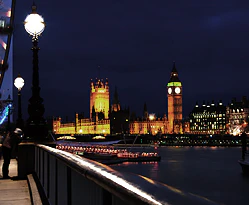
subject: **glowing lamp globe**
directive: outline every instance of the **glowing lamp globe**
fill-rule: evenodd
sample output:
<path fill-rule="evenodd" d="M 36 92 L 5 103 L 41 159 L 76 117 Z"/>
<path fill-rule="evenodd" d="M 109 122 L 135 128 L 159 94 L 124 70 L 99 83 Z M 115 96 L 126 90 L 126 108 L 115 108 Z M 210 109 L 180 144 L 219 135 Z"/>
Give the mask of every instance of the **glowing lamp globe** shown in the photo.
<path fill-rule="evenodd" d="M 44 19 L 39 14 L 35 13 L 32 13 L 28 15 L 25 20 L 24 23 L 25 30 L 31 35 L 34 36 L 38 36 L 44 31 L 45 27 Z"/>
<path fill-rule="evenodd" d="M 155 116 L 152 114 L 149 115 L 149 120 L 154 120 Z"/>
<path fill-rule="evenodd" d="M 15 80 L 14 83 L 15 87 L 19 90 L 21 90 L 24 85 L 24 80 L 19 74 L 18 76 Z"/>

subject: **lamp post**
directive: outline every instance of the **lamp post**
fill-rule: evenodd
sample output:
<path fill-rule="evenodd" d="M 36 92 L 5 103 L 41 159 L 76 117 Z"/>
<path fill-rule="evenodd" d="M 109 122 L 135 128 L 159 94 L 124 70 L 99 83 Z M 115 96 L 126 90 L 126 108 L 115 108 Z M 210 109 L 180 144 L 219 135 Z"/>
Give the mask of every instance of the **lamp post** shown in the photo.
<path fill-rule="evenodd" d="M 36 11 L 36 5 L 33 4 L 32 9 L 32 13 L 27 16 L 24 22 L 24 26 L 26 31 L 32 36 L 32 41 L 33 45 L 32 49 L 33 53 L 33 65 L 32 88 L 32 95 L 29 101 L 28 109 L 29 117 L 27 121 L 27 125 L 25 131 L 25 135 L 30 138 L 36 140 L 40 141 L 44 139 L 47 135 L 47 131 L 46 122 L 43 116 L 45 109 L 43 104 L 43 100 L 40 96 L 39 76 L 38 57 L 38 53 L 39 49 L 38 44 L 38 38 L 44 30 L 45 26 L 44 20 L 43 19 Z"/>
<path fill-rule="evenodd" d="M 18 117 L 16 123 L 16 127 L 22 129 L 24 128 L 24 123 L 22 117 L 21 102 L 21 90 L 24 85 L 24 81 L 20 74 L 17 75 L 19 76 L 15 79 L 14 84 L 17 89 L 18 89 Z"/>

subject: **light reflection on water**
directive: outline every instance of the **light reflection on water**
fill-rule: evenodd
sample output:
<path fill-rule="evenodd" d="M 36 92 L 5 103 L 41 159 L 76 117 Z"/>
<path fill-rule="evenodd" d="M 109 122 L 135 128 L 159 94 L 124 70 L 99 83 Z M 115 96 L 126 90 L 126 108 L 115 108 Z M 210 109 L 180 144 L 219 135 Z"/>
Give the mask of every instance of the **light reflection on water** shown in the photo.
<path fill-rule="evenodd" d="M 117 165 L 112 165 L 112 168 L 122 171 L 136 173 L 172 186 L 181 190 L 193 193 L 224 204 L 248 204 L 249 200 L 249 178 L 244 177 L 242 174 L 241 168 L 238 163 L 238 160 L 241 156 L 241 151 L 239 147 L 232 148 L 222 147 L 160 147 L 156 150 L 161 157 L 162 157 L 160 162 L 140 163 L 142 162 L 128 162 Z M 148 152 L 152 151 L 150 148 Z"/>

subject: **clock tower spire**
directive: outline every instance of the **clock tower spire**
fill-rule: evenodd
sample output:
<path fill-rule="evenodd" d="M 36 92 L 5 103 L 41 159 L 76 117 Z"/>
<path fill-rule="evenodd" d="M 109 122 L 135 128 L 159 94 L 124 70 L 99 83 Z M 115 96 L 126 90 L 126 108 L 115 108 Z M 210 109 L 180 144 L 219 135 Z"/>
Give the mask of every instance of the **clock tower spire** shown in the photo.
<path fill-rule="evenodd" d="M 169 133 L 182 133 L 182 84 L 178 76 L 178 73 L 176 69 L 175 63 L 174 61 L 173 67 L 171 73 L 170 79 L 167 85 L 168 95 L 168 113 L 169 127 L 168 129 Z"/>

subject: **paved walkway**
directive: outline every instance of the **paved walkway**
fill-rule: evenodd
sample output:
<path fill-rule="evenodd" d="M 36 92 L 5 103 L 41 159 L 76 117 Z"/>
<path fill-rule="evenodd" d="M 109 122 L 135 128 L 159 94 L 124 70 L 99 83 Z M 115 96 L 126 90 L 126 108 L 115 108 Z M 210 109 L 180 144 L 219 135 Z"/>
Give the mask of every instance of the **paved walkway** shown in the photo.
<path fill-rule="evenodd" d="M 17 161 L 14 159 L 12 159 L 10 164 L 9 171 L 9 176 L 13 178 L 9 179 L 2 179 L 2 172 L 1 174 L 3 160 L 0 160 L 0 205 L 16 205 L 14 204 L 23 205 L 27 205 L 31 204 L 30 195 L 27 180 L 18 180 L 16 179 L 17 175 Z"/>

